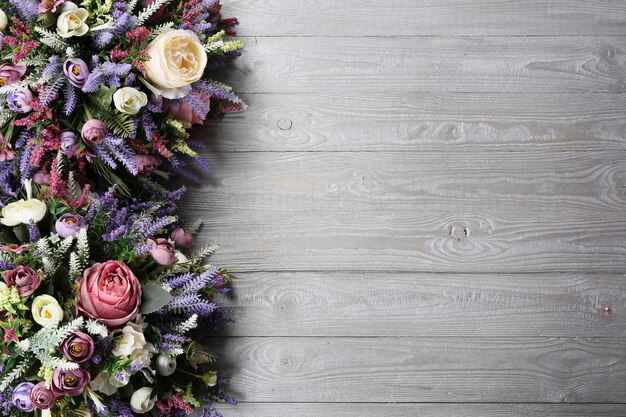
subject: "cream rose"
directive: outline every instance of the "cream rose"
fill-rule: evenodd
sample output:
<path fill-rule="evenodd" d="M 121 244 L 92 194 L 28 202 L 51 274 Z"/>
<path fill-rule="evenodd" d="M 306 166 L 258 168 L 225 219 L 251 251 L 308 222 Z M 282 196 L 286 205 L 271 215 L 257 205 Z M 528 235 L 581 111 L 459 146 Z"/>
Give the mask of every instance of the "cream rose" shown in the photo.
<path fill-rule="evenodd" d="M 119 89 L 114 93 L 113 98 L 114 104 L 117 110 L 123 113 L 133 115 L 138 113 L 140 109 L 148 103 L 148 99 L 146 94 L 132 87 L 124 87 Z"/>
<path fill-rule="evenodd" d="M 148 387 L 143 387 L 133 393 L 131 397 L 130 403 L 132 411 L 136 413 L 142 414 L 146 413 L 152 409 L 156 401 L 156 397 L 152 397 L 152 388 Z"/>
<path fill-rule="evenodd" d="M 36 223 L 42 220 L 46 214 L 47 208 L 45 203 L 37 199 L 30 198 L 26 200 L 21 199 L 5 206 L 2 210 L 2 218 L 0 222 L 6 226 L 15 226 L 19 224 L 29 224 L 31 220 Z"/>
<path fill-rule="evenodd" d="M 8 19 L 6 13 L 2 10 L 0 8 L 0 31 L 3 31 L 6 27 L 8 24 Z"/>
<path fill-rule="evenodd" d="M 145 52 L 150 58 L 145 64 L 145 74 L 148 80 L 157 88 L 161 90 L 161 95 L 169 99 L 183 98 L 191 91 L 191 84 L 199 80 L 203 75 L 207 62 L 207 53 L 195 33 L 187 30 L 172 30 L 159 35 L 148 45 Z"/>
<path fill-rule="evenodd" d="M 55 325 L 59 323 L 63 316 L 63 311 L 58 302 L 55 298 L 49 295 L 43 295 L 36 297 L 33 301 L 32 307 L 31 309 L 34 321 L 42 326 L 53 324 Z"/>
<path fill-rule="evenodd" d="M 115 356 L 128 357 L 137 351 L 143 350 L 146 344 L 146 340 L 143 331 L 142 325 L 135 323 L 128 323 L 122 330 L 122 336 L 118 341 L 116 347 L 111 351 Z"/>
<path fill-rule="evenodd" d="M 78 8 L 75 3 L 67 2 L 63 4 L 63 11 L 59 16 L 57 20 L 57 31 L 58 35 L 64 38 L 69 38 L 75 36 L 84 36 L 89 30 L 89 26 L 85 23 L 89 15 L 88 11 L 83 8 Z"/>
<path fill-rule="evenodd" d="M 118 388 L 126 386 L 129 382 L 130 378 L 130 374 L 125 371 L 121 371 L 115 376 L 109 375 L 108 371 L 101 371 L 90 383 L 91 388 L 106 395 L 110 396 L 117 392 Z"/>

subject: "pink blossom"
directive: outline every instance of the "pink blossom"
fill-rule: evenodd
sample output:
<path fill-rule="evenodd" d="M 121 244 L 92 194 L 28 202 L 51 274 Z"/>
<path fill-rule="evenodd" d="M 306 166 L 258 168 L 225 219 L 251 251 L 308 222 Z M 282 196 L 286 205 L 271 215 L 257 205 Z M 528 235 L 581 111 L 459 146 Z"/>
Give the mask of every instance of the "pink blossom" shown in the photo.
<path fill-rule="evenodd" d="M 37 10 L 39 14 L 50 13 L 56 13 L 58 9 L 58 7 L 64 3 L 65 3 L 65 0 L 42 0 L 40 4 L 39 3 L 38 8 Z"/>

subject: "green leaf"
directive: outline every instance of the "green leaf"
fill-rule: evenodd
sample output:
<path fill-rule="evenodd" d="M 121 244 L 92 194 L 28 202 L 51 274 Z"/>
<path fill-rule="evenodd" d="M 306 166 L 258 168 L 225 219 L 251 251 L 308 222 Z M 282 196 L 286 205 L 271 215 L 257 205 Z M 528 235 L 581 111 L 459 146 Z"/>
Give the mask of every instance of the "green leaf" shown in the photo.
<path fill-rule="evenodd" d="M 142 302 L 140 310 L 141 314 L 150 314 L 156 312 L 166 305 L 172 298 L 171 294 L 160 286 L 155 284 L 146 284 L 142 286 Z"/>
<path fill-rule="evenodd" d="M 20 243 L 24 243 L 28 241 L 29 241 L 29 232 L 28 227 L 27 227 L 23 225 L 18 225 L 13 228 L 13 231 L 20 242 Z"/>
<path fill-rule="evenodd" d="M 101 109 L 105 109 L 111 106 L 112 99 L 113 95 L 117 89 L 114 87 L 107 87 L 102 85 L 98 91 L 89 97 L 93 104 Z"/>
<path fill-rule="evenodd" d="M 40 14 L 37 20 L 37 22 L 39 22 L 41 27 L 47 27 L 52 25 L 57 22 L 56 21 L 56 16 L 52 13 L 43 13 L 45 14 Z"/>

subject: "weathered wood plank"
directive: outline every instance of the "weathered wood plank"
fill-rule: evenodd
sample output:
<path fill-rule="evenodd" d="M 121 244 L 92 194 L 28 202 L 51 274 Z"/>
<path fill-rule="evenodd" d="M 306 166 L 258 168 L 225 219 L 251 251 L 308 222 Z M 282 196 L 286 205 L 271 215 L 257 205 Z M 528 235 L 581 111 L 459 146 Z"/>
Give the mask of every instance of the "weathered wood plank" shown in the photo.
<path fill-rule="evenodd" d="M 622 152 L 589 151 L 585 152 L 493 152 L 401 153 L 397 152 L 311 153 L 232 153 L 208 156 L 216 171 L 201 189 L 189 194 L 184 207 L 185 217 L 204 217 L 208 225 L 202 238 L 221 242 L 224 248 L 215 256 L 222 265 L 235 267 L 238 271 L 281 270 L 338 270 L 472 272 L 604 272 L 623 273 L 626 267 L 624 202 L 626 198 L 626 155 Z"/>
<path fill-rule="evenodd" d="M 239 403 L 235 408 L 227 405 L 219 407 L 227 417 L 420 417 L 424 416 L 433 417 L 484 417 L 488 416 L 511 417 L 592 417 L 622 416 L 626 415 L 626 405 L 620 404 L 418 404 L 404 404 L 312 403 Z"/>
<path fill-rule="evenodd" d="M 380 93 L 393 95 L 420 92 L 491 92 L 495 93 L 626 92 L 626 37 L 547 37 L 393 38 L 243 38 L 247 45 L 246 51 L 220 79 L 224 78 L 241 93 L 313 93 L 328 92 L 358 94 Z"/>
<path fill-rule="evenodd" d="M 433 36 L 490 35 L 620 35 L 625 34 L 626 6 L 622 1 L 553 0 L 549 2 L 537 0 L 476 1 L 432 0 L 391 0 L 383 2 L 375 0 L 265 0 L 261 3 L 257 0 L 232 0 L 225 3 L 223 11 L 226 16 L 237 16 L 242 23 L 237 29 L 242 34 L 248 36 L 404 36 L 426 35 Z"/>
<path fill-rule="evenodd" d="M 626 339 L 539 338 L 492 339 L 476 338 L 226 338 L 215 340 L 213 348 L 220 352 L 229 352 L 221 357 L 223 366 L 232 373 L 231 389 L 242 400 L 248 402 L 433 402 L 597 402 L 602 403 L 623 402 L 626 388 Z"/>
<path fill-rule="evenodd" d="M 270 151 L 430 151 L 444 152 L 462 149 L 486 152 L 496 150 L 517 151 L 533 149 L 552 150 L 594 150 L 624 149 L 626 130 L 626 94 L 455 94 L 451 93 L 427 94 L 370 95 L 357 93 L 341 94 L 251 94 L 243 97 L 251 105 L 245 112 L 228 115 L 222 123 L 195 133 L 197 137 L 207 138 L 213 152 Z"/>
<path fill-rule="evenodd" d="M 626 277 L 622 275 L 578 275 L 574 274 L 530 275 L 471 275 L 390 273 L 262 273 L 242 274 L 239 280 L 234 282 L 232 295 L 223 301 L 232 308 L 237 324 L 226 328 L 227 335 L 250 336 L 473 336 L 565 336 L 610 337 L 624 333 L 626 326 Z"/>

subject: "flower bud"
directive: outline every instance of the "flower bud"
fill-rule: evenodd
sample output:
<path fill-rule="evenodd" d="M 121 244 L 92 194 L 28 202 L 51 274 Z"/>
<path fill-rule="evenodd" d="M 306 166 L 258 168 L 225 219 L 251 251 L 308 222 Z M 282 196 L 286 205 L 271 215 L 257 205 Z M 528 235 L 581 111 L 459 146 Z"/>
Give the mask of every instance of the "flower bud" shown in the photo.
<path fill-rule="evenodd" d="M 177 363 L 176 358 L 166 356 L 161 354 L 157 357 L 156 362 L 156 370 L 159 375 L 164 376 L 168 376 L 172 375 L 175 371 L 177 367 Z"/>
<path fill-rule="evenodd" d="M 136 413 L 142 414 L 146 413 L 152 409 L 156 401 L 156 397 L 152 397 L 152 388 L 148 387 L 143 387 L 133 393 L 130 401 L 131 409 Z"/>

